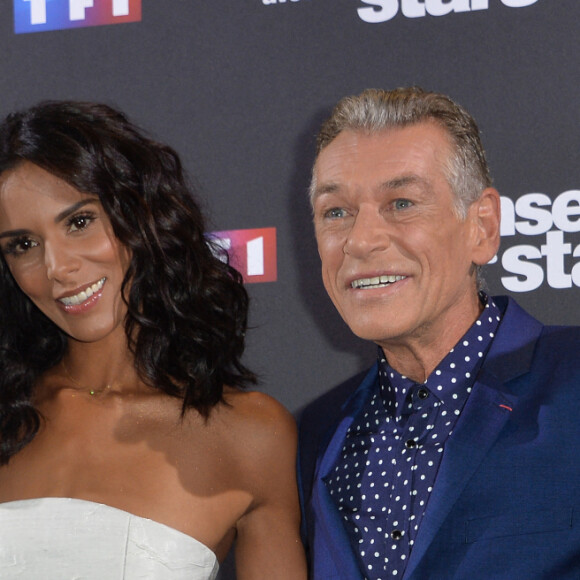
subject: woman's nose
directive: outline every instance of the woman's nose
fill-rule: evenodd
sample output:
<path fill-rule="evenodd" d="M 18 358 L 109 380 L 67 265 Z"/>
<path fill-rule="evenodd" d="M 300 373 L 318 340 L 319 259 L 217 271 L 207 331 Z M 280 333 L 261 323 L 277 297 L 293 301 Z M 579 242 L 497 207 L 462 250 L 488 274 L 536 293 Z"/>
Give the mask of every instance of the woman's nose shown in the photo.
<path fill-rule="evenodd" d="M 80 261 L 76 253 L 73 245 L 65 243 L 49 242 L 45 242 L 44 255 L 47 277 L 52 280 L 62 281 L 69 275 L 77 271 L 80 265 Z"/>

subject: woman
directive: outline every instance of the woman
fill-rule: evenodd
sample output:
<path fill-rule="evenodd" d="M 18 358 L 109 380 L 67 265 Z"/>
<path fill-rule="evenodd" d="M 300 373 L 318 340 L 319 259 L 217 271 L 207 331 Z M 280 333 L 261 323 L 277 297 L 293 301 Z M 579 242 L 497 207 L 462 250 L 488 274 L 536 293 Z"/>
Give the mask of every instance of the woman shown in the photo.
<path fill-rule="evenodd" d="M 105 105 L 73 102 L 47 102 L 4 119 L 0 133 L 0 570 L 13 570 L 12 578 L 96 578 L 209 579 L 235 540 L 238 579 L 304 579 L 304 558 L 299 538 L 299 510 L 294 476 L 295 426 L 292 417 L 268 395 L 243 390 L 255 377 L 242 364 L 248 299 L 238 273 L 218 258 L 205 238 L 202 215 L 187 185 L 175 151 L 146 137 L 120 113 Z"/>

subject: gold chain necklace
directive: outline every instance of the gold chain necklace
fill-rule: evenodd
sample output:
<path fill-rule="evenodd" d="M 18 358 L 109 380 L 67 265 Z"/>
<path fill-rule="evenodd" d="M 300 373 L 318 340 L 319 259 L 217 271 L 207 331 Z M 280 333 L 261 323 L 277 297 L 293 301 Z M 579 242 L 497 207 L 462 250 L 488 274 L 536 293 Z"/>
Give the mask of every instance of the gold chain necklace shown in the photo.
<path fill-rule="evenodd" d="M 88 388 L 80 384 L 77 380 L 73 378 L 63 358 L 62 361 L 62 365 L 65 372 L 70 381 L 76 385 L 82 392 L 88 392 L 92 396 L 96 396 L 102 394 L 111 388 L 110 384 L 105 385 L 105 387 L 98 389 L 92 388 Z"/>

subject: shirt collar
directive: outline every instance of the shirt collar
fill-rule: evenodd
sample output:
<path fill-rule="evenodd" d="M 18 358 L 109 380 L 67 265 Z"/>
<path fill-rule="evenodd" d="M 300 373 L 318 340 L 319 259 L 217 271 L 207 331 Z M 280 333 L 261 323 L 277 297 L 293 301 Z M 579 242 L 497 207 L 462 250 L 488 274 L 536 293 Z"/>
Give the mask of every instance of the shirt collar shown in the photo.
<path fill-rule="evenodd" d="M 496 333 L 502 314 L 494 301 L 482 292 L 480 298 L 484 307 L 479 317 L 429 376 L 423 384 L 419 385 L 407 377 L 399 373 L 389 365 L 383 352 L 379 347 L 379 376 L 380 394 L 385 408 L 390 415 L 399 417 L 405 412 L 409 412 L 409 394 L 420 386 L 427 389 L 433 397 L 429 397 L 430 403 L 440 402 L 444 404 L 452 398 L 457 399 L 461 397 L 467 399 L 471 386 Z M 458 405 L 456 399 L 454 406 Z"/>

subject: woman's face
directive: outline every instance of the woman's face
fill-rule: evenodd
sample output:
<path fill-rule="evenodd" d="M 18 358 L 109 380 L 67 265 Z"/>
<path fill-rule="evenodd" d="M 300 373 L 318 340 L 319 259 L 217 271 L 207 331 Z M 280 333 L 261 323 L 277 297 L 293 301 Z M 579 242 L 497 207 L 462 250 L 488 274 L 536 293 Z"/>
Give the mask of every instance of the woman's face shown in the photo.
<path fill-rule="evenodd" d="M 0 249 L 15 280 L 21 289 L 43 313 L 72 338 L 84 342 L 96 342 L 115 332 L 124 332 L 123 324 L 126 308 L 121 296 L 121 285 L 130 261 L 130 252 L 115 238 L 110 221 L 97 197 L 81 193 L 66 182 L 31 163 L 25 162 L 0 175 Z"/>

